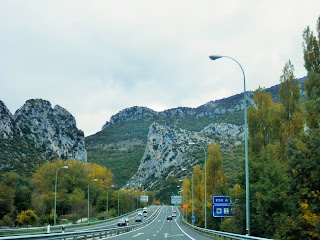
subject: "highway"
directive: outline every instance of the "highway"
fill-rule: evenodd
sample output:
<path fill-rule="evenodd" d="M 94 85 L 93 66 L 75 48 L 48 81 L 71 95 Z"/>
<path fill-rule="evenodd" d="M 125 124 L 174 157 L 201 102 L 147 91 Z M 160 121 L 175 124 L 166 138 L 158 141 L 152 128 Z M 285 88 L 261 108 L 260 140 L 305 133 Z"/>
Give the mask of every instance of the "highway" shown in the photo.
<path fill-rule="evenodd" d="M 187 227 L 182 223 L 182 217 L 181 213 L 178 208 L 171 206 L 162 206 L 162 208 L 159 212 L 158 216 L 149 224 L 139 229 L 129 232 L 109 237 L 108 238 L 116 239 L 148 240 L 166 239 L 191 240 L 204 240 L 215 239 L 213 238 L 207 237 L 195 232 Z M 177 217 L 172 220 L 167 220 L 167 216 L 172 215 L 173 210 L 177 210 Z"/>
<path fill-rule="evenodd" d="M 215 239 L 211 237 L 204 236 L 190 229 L 183 224 L 181 211 L 177 207 L 162 205 L 164 206 L 150 206 L 148 209 L 148 217 L 143 220 L 146 224 L 141 225 L 134 222 L 135 215 L 137 217 L 137 212 L 129 214 L 129 226 L 133 224 L 134 230 L 127 232 L 118 231 L 118 229 L 126 229 L 129 227 L 118 227 L 116 223 L 118 220 L 111 220 L 111 221 L 89 226 L 87 225 L 75 228 L 69 228 L 67 227 L 65 233 L 61 233 L 58 229 L 48 234 L 39 233 L 27 234 L 23 234 L 5 237 L 7 239 L 46 239 L 50 236 L 50 239 L 65 239 L 76 236 L 84 236 L 83 233 L 89 231 L 89 240 L 91 235 L 97 231 L 101 232 L 105 232 L 105 228 L 110 234 L 104 236 L 103 238 L 101 235 L 99 239 L 113 239 L 152 240 L 162 239 L 193 240 L 204 240 Z M 175 217 L 171 220 L 167 220 L 167 216 L 172 216 L 174 210 L 178 211 Z M 119 235 L 112 235 L 117 231 Z M 144 221 L 150 217 L 150 221 Z M 58 232 L 60 233 L 53 233 Z"/>

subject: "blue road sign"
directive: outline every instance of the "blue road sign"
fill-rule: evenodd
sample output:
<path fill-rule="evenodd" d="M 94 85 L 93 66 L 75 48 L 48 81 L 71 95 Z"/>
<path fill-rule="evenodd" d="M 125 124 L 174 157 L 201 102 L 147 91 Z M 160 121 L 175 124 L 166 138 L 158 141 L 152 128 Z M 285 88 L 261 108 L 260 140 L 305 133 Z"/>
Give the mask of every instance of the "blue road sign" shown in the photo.
<path fill-rule="evenodd" d="M 230 205 L 214 205 L 213 208 L 213 216 L 216 217 L 230 217 L 234 216 L 232 214 L 232 206 Z"/>
<path fill-rule="evenodd" d="M 192 216 L 192 222 L 195 223 L 195 216 Z"/>
<path fill-rule="evenodd" d="M 219 204 L 228 205 L 226 204 L 231 204 L 231 200 L 229 196 L 213 196 L 213 203 L 214 205 Z"/>

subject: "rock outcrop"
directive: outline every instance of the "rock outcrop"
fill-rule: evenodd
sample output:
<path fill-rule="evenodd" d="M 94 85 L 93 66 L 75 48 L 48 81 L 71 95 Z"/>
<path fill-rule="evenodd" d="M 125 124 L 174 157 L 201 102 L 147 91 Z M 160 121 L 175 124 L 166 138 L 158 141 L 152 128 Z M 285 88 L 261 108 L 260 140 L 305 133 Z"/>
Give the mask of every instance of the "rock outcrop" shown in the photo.
<path fill-rule="evenodd" d="M 0 138 L 6 139 L 15 138 L 18 140 L 21 138 L 28 139 L 34 143 L 35 147 L 42 150 L 41 155 L 46 159 L 50 159 L 57 157 L 67 160 L 68 159 L 74 159 L 87 162 L 87 153 L 85 147 L 85 140 L 83 132 L 77 128 L 75 118 L 65 109 L 57 105 L 52 109 L 50 102 L 42 99 L 30 99 L 19 109 L 12 115 L 5 105 L 0 100 Z"/>
<path fill-rule="evenodd" d="M 189 153 L 198 148 L 188 143 L 192 142 L 205 146 L 209 144 L 213 141 L 212 135 L 219 136 L 220 144 L 224 144 L 227 139 L 237 139 L 242 140 L 244 135 L 243 128 L 232 124 L 220 123 L 211 124 L 206 127 L 200 132 L 193 132 L 178 128 L 174 126 L 161 125 L 157 123 L 153 123 L 149 128 L 147 144 L 138 171 L 130 180 L 125 187 L 128 188 L 139 188 L 143 185 L 146 189 L 150 189 L 156 184 L 159 179 L 167 178 L 176 174 L 181 171 L 182 168 L 188 168 L 198 164 L 198 160 L 191 158 Z M 236 140 L 234 144 L 237 144 Z"/>

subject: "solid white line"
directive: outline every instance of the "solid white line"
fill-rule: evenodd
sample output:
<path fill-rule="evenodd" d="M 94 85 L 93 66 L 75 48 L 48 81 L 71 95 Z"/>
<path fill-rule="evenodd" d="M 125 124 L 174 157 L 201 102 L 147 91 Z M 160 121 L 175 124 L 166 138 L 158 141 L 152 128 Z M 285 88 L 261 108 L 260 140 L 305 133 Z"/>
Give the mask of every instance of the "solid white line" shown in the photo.
<path fill-rule="evenodd" d="M 180 216 L 180 212 L 178 209 L 179 215 L 177 218 L 177 219 L 175 219 L 175 222 L 181 231 L 188 237 L 193 240 L 196 240 L 190 236 L 185 232 L 184 232 L 180 226 L 178 225 L 177 221 L 176 221 Z"/>
<path fill-rule="evenodd" d="M 161 209 L 158 214 L 153 221 L 146 225 L 141 227 L 141 228 L 136 229 L 131 231 L 120 234 L 119 234 L 112 236 L 104 238 L 102 239 L 107 239 L 117 237 L 119 236 L 128 234 L 142 229 L 148 226 L 156 220 L 159 216 L 161 212 Z M 162 207 L 163 209 L 163 206 Z"/>

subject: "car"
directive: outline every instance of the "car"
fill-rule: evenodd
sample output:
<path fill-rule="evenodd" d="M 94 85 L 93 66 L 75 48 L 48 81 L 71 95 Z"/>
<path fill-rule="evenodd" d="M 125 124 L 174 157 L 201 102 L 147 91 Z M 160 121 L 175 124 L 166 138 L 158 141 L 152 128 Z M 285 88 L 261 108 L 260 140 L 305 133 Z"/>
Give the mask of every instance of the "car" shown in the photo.
<path fill-rule="evenodd" d="M 173 213 L 177 213 L 177 210 L 173 210 Z"/>
<path fill-rule="evenodd" d="M 127 222 L 125 218 L 122 218 L 118 220 L 117 225 L 120 226 L 127 226 Z"/>
<path fill-rule="evenodd" d="M 143 213 L 147 213 L 147 208 L 145 206 L 143 209 Z"/>
<path fill-rule="evenodd" d="M 143 216 L 144 218 L 147 217 L 147 213 L 143 213 Z"/>
<path fill-rule="evenodd" d="M 142 217 L 140 216 L 136 216 L 135 218 L 135 222 L 142 222 Z"/>
<path fill-rule="evenodd" d="M 129 220 L 129 219 L 130 218 L 126 217 L 125 220 L 128 226 Z"/>
<path fill-rule="evenodd" d="M 170 214 L 168 217 L 167 215 L 167 220 L 173 220 L 172 216 Z"/>
<path fill-rule="evenodd" d="M 172 213 L 172 216 L 173 218 L 177 216 L 176 213 Z"/>
<path fill-rule="evenodd" d="M 142 216 L 143 215 L 142 212 L 138 212 L 138 216 Z"/>

